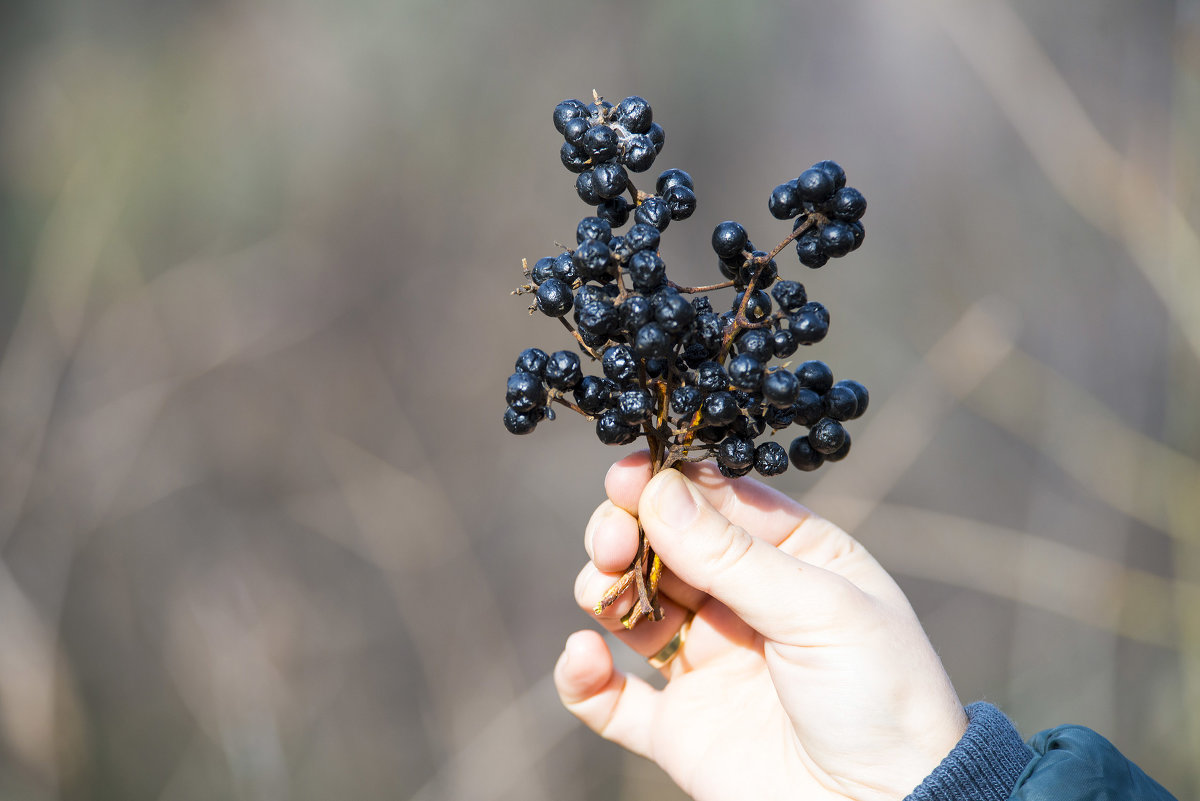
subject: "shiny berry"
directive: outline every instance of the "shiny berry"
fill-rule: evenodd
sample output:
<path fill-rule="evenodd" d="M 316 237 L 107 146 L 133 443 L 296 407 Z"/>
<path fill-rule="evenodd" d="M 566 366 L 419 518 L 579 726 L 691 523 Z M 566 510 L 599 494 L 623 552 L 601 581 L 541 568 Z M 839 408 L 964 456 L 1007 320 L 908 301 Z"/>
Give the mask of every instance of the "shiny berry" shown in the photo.
<path fill-rule="evenodd" d="M 824 415 L 824 404 L 822 396 L 810 389 L 802 388 L 798 391 L 796 400 L 791 408 L 795 415 L 795 421 L 803 426 L 810 427 L 816 424 Z"/>
<path fill-rule="evenodd" d="M 533 431 L 544 413 L 539 409 L 526 413 L 520 412 L 511 407 L 507 407 L 503 416 L 504 425 L 509 432 L 518 435 L 528 434 Z"/>
<path fill-rule="evenodd" d="M 661 233 L 655 226 L 643 223 L 636 223 L 625 233 L 625 239 L 632 251 L 638 251 L 642 250 L 657 251 L 660 243 Z"/>
<path fill-rule="evenodd" d="M 525 372 L 539 376 L 543 375 L 548 358 L 547 354 L 539 348 L 527 348 L 521 352 L 516 361 L 514 369 L 518 372 Z"/>
<path fill-rule="evenodd" d="M 794 312 L 807 302 L 807 297 L 804 285 L 796 281 L 784 280 L 776 283 L 771 292 L 782 311 L 789 312 Z"/>
<path fill-rule="evenodd" d="M 638 96 L 630 96 L 622 100 L 615 108 L 615 120 L 631 133 L 639 134 L 646 133 L 650 128 L 653 121 L 653 115 L 652 108 L 646 100 Z"/>
<path fill-rule="evenodd" d="M 556 130 L 563 134 L 566 125 L 570 120 L 586 116 L 585 103 L 576 99 L 569 99 L 563 101 L 556 105 L 553 114 L 553 119 Z"/>
<path fill-rule="evenodd" d="M 668 333 L 675 334 L 681 333 L 691 325 L 696 316 L 695 309 L 687 299 L 676 294 L 664 297 L 655 309 L 655 319 Z"/>
<path fill-rule="evenodd" d="M 826 456 L 813 448 L 807 436 L 802 436 L 793 440 L 788 450 L 788 455 L 793 466 L 802 471 L 809 472 L 816 470 L 823 464 Z"/>
<path fill-rule="evenodd" d="M 618 308 L 620 316 L 622 330 L 630 335 L 634 335 L 639 329 L 653 318 L 653 310 L 649 299 L 639 295 L 633 295 L 626 298 Z"/>
<path fill-rule="evenodd" d="M 547 279 L 555 276 L 553 271 L 555 260 L 551 257 L 544 257 L 537 260 L 531 271 L 530 276 L 533 283 L 539 285 Z"/>
<path fill-rule="evenodd" d="M 560 254 L 555 257 L 553 264 L 553 276 L 558 279 L 568 284 L 573 284 L 578 278 L 578 274 L 573 259 L 573 253 L 568 251 Z"/>
<path fill-rule="evenodd" d="M 796 240 L 796 250 L 800 263 L 812 269 L 818 269 L 828 263 L 829 255 L 823 249 L 821 234 L 815 230 L 808 230 Z"/>
<path fill-rule="evenodd" d="M 773 340 L 769 331 L 760 328 L 745 331 L 738 336 L 734 343 L 736 351 L 740 353 L 747 353 L 755 357 L 759 362 L 766 363 L 773 356 Z"/>
<path fill-rule="evenodd" d="M 560 159 L 562 163 L 570 172 L 577 173 L 581 173 L 589 168 L 589 157 L 587 153 L 583 148 L 564 142 L 560 149 Z"/>
<path fill-rule="evenodd" d="M 590 127 L 583 137 L 582 143 L 584 148 L 589 154 L 595 163 L 603 162 L 616 157 L 618 152 L 618 136 L 612 128 L 604 124 L 598 124 Z"/>
<path fill-rule="evenodd" d="M 864 215 L 867 205 L 865 197 L 856 189 L 852 187 L 843 187 L 837 190 L 829 202 L 829 216 L 847 222 L 857 221 Z"/>
<path fill-rule="evenodd" d="M 639 424 L 649 419 L 653 412 L 653 405 L 649 392 L 641 388 L 636 388 L 621 392 L 617 398 L 616 412 L 623 422 L 633 425 Z"/>
<path fill-rule="evenodd" d="M 774 430 L 780 430 L 786 428 L 794 423 L 798 412 L 795 407 L 784 407 L 768 406 L 764 416 L 764 422 Z"/>
<path fill-rule="evenodd" d="M 765 400 L 773 406 L 782 408 L 791 406 L 796 400 L 801 387 L 799 382 L 794 373 L 782 368 L 776 368 L 767 373 L 762 380 L 762 393 Z"/>
<path fill-rule="evenodd" d="M 826 160 L 814 164 L 812 168 L 824 172 L 829 178 L 833 185 L 834 190 L 842 188 L 846 182 L 846 175 L 844 170 L 836 161 Z"/>
<path fill-rule="evenodd" d="M 672 345 L 669 334 L 655 322 L 650 322 L 638 329 L 633 344 L 633 350 L 641 359 L 664 358 L 671 353 Z"/>
<path fill-rule="evenodd" d="M 637 361 L 632 351 L 628 346 L 621 344 L 609 347 L 604 351 L 602 359 L 602 366 L 605 376 L 619 384 L 624 384 L 636 380 L 638 373 Z"/>
<path fill-rule="evenodd" d="M 545 379 L 551 388 L 563 391 L 571 389 L 582 379 L 580 357 L 572 351 L 556 351 L 550 355 L 545 370 Z"/>
<path fill-rule="evenodd" d="M 549 278 L 538 287 L 536 301 L 539 310 L 550 317 L 561 317 L 571 310 L 573 303 L 571 288 L 563 281 L 556 278 Z"/>
<path fill-rule="evenodd" d="M 791 318 L 791 329 L 801 344 L 814 344 L 821 341 L 828 334 L 829 320 L 827 313 L 822 314 L 823 306 L 818 310 L 812 307 L 821 305 L 813 303 L 808 303 Z"/>
<path fill-rule="evenodd" d="M 696 386 L 707 392 L 712 392 L 729 389 L 730 384 L 728 373 L 722 365 L 714 361 L 706 361 L 697 367 L 696 378 Z"/>
<path fill-rule="evenodd" d="M 739 389 L 749 392 L 755 392 L 759 390 L 762 384 L 764 371 L 763 362 L 749 353 L 741 353 L 729 361 L 728 368 L 730 383 Z"/>
<path fill-rule="evenodd" d="M 605 198 L 601 197 L 597 190 L 594 171 L 589 169 L 582 172 L 578 175 L 575 183 L 577 194 L 582 201 L 587 204 L 593 206 L 598 206 Z"/>
<path fill-rule="evenodd" d="M 681 185 L 694 191 L 695 188 L 693 180 L 689 174 L 681 169 L 672 168 L 662 172 L 657 179 L 656 184 L 655 193 L 663 197 L 667 190 L 676 185 Z"/>
<path fill-rule="evenodd" d="M 739 414 L 739 408 L 733 395 L 727 391 L 720 391 L 709 394 L 704 400 L 701 407 L 703 421 L 708 425 L 715 426 L 724 426 L 733 421 Z"/>
<path fill-rule="evenodd" d="M 650 129 L 645 133 L 653 144 L 656 153 L 660 153 L 665 145 L 665 130 L 657 123 L 652 123 Z"/>
<path fill-rule="evenodd" d="M 803 363 L 794 371 L 799 380 L 801 387 L 809 389 L 820 395 L 825 395 L 833 385 L 834 379 L 833 373 L 827 364 L 819 360 L 811 360 Z"/>
<path fill-rule="evenodd" d="M 506 387 L 506 403 L 519 412 L 526 412 L 545 405 L 547 398 L 546 390 L 540 378 L 535 374 L 524 372 L 516 372 L 509 377 Z"/>
<path fill-rule="evenodd" d="M 604 379 L 596 376 L 585 376 L 573 390 L 573 394 L 576 404 L 585 412 L 595 415 L 600 413 L 609 407 L 612 399 L 612 384 Z"/>
<path fill-rule="evenodd" d="M 844 445 L 846 433 L 841 423 L 826 416 L 810 429 L 808 439 L 814 450 L 826 455 L 833 453 Z"/>
<path fill-rule="evenodd" d="M 720 443 L 716 453 L 718 463 L 734 470 L 741 470 L 754 464 L 755 446 L 751 439 L 735 436 L 729 436 Z"/>
<path fill-rule="evenodd" d="M 795 353 L 798 349 L 799 343 L 794 333 L 788 329 L 781 329 L 774 332 L 772 337 L 773 351 L 775 357 L 780 358 L 785 358 Z"/>
<path fill-rule="evenodd" d="M 624 149 L 619 158 L 619 162 L 633 172 L 638 173 L 648 170 L 653 164 L 658 152 L 649 136 L 645 135 L 635 135 L 626 140 L 624 144 Z"/>
<path fill-rule="evenodd" d="M 628 273 L 635 289 L 642 292 L 650 292 L 662 285 L 665 278 L 666 265 L 654 250 L 642 250 L 634 254 L 629 261 Z"/>
<path fill-rule="evenodd" d="M 597 215 L 615 227 L 620 227 L 628 221 L 633 206 L 622 197 L 612 197 L 597 206 Z"/>
<path fill-rule="evenodd" d="M 838 382 L 838 384 L 847 387 L 855 394 L 857 402 L 857 409 L 854 418 L 861 417 L 867 409 L 869 402 L 869 393 L 866 387 L 858 381 L 850 379 L 846 379 Z"/>
<path fill-rule="evenodd" d="M 849 432 L 846 432 L 842 446 L 832 453 L 825 456 L 826 460 L 830 462 L 835 462 L 843 460 L 849 452 L 851 447 L 851 440 Z"/>
<path fill-rule="evenodd" d="M 599 240 L 606 243 L 612 239 L 612 225 L 597 217 L 584 217 L 575 228 L 575 239 L 580 245 L 590 239 Z"/>
<path fill-rule="evenodd" d="M 584 136 L 590 126 L 589 121 L 583 117 L 577 117 L 567 122 L 562 131 L 565 141 L 570 144 L 576 146 L 580 146 Z"/>
<path fill-rule="evenodd" d="M 802 202 L 821 203 L 828 199 L 836 189 L 835 183 L 825 171 L 817 168 L 811 168 L 801 173 L 794 183 L 799 197 Z"/>
<path fill-rule="evenodd" d="M 614 163 L 606 163 L 596 166 L 593 171 L 594 181 L 594 189 L 596 194 L 605 199 L 612 199 L 622 194 L 628 188 L 629 180 L 625 167 Z"/>
<path fill-rule="evenodd" d="M 833 420 L 844 421 L 857 418 L 857 395 L 849 388 L 840 382 L 832 387 L 824 396 L 825 415 Z"/>
<path fill-rule="evenodd" d="M 662 231 L 668 226 L 671 220 L 671 209 L 664 199 L 656 196 L 651 196 L 640 203 L 634 213 L 634 218 L 637 222 L 651 225 Z"/>
<path fill-rule="evenodd" d="M 775 442 L 769 441 L 761 444 L 755 449 L 754 467 L 757 472 L 766 477 L 778 475 L 786 471 L 788 464 L 788 456 L 783 447 Z"/>
<path fill-rule="evenodd" d="M 624 445 L 629 444 L 636 440 L 639 434 L 639 428 L 622 422 L 615 411 L 609 411 L 600 416 L 596 424 L 596 431 L 598 439 L 603 443 L 609 445 Z"/>
<path fill-rule="evenodd" d="M 697 387 L 683 386 L 672 391 L 670 398 L 671 411 L 680 416 L 690 416 L 700 409 L 705 393 Z"/>
<path fill-rule="evenodd" d="M 744 316 L 753 323 L 761 322 L 772 314 L 772 305 L 769 295 L 760 289 L 756 289 L 745 301 Z M 739 292 L 735 298 L 733 306 L 734 310 L 740 309 L 746 292 Z"/>
<path fill-rule="evenodd" d="M 733 259 L 740 256 L 747 246 L 748 240 L 747 233 L 741 224 L 733 221 L 726 221 L 717 225 L 712 236 L 712 246 L 718 257 L 724 261 Z"/>
<path fill-rule="evenodd" d="M 843 256 L 849 253 L 854 247 L 854 234 L 847 224 L 833 219 L 821 229 L 820 240 L 822 250 L 829 256 L 834 258 Z"/>
<path fill-rule="evenodd" d="M 789 219 L 798 215 L 804 206 L 795 182 L 789 182 L 778 186 L 772 191 L 768 204 L 770 213 L 777 219 Z"/>
<path fill-rule="evenodd" d="M 572 260 L 575 265 L 578 276 L 584 280 L 594 280 L 608 271 L 609 266 L 612 262 L 612 254 L 607 244 L 597 239 L 588 239 L 581 243 L 573 253 Z"/>
<path fill-rule="evenodd" d="M 726 466 L 718 461 L 717 466 L 718 470 L 723 477 L 731 479 L 739 478 L 748 474 L 753 469 L 752 465 L 739 469 L 730 468 Z"/>
<path fill-rule="evenodd" d="M 668 188 L 662 196 L 664 201 L 668 207 L 671 219 L 676 221 L 686 219 L 692 215 L 697 207 L 697 197 L 691 188 L 681 185 L 675 185 Z"/>

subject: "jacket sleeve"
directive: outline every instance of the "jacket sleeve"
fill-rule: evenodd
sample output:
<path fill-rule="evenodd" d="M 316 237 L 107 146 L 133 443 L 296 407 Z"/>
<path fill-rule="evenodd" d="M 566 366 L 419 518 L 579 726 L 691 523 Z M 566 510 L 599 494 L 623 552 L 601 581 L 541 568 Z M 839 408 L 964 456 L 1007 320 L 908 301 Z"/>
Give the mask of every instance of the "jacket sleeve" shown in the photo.
<path fill-rule="evenodd" d="M 1172 795 L 1126 758 L 1109 741 L 1090 729 L 1068 724 L 1041 732 L 1025 744 L 1007 717 L 993 705 L 979 701 L 967 707 L 968 729 L 954 749 L 904 801 L 1176 801 Z"/>
<path fill-rule="evenodd" d="M 1175 801 L 1174 797 L 1124 756 L 1106 739 L 1092 730 L 1080 726 L 1066 725 L 1040 732 L 1029 741 L 1035 755 L 1018 779 L 1012 795 L 1012 801 L 1145 801 Z"/>
<path fill-rule="evenodd" d="M 997 707 L 985 702 L 976 702 L 966 707 L 968 726 L 960 741 L 926 779 L 907 797 L 904 801 L 1008 801 L 1017 780 L 1034 757 L 1034 753 L 1024 742 L 1010 721 Z"/>

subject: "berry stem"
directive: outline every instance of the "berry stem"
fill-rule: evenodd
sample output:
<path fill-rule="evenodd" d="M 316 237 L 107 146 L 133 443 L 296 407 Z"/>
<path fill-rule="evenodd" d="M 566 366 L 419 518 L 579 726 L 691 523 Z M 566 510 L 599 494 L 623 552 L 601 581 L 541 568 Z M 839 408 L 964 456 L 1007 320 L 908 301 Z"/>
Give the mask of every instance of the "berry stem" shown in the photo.
<path fill-rule="evenodd" d="M 561 392 L 557 390 L 551 390 L 549 394 L 549 398 L 548 402 L 556 402 L 576 412 L 590 421 L 594 422 L 597 418 L 593 415 L 587 412 L 577 405 L 565 399 Z"/>
<path fill-rule="evenodd" d="M 731 280 L 723 282 L 711 285 L 692 287 L 683 286 L 670 281 L 667 282 L 669 286 L 681 293 L 691 294 L 702 293 L 728 288 L 735 287 L 735 282 Z"/>
<path fill-rule="evenodd" d="M 582 349 L 594 360 L 598 361 L 602 359 L 602 355 L 590 347 L 583 341 L 582 337 L 571 324 L 567 322 L 565 318 L 560 317 L 558 318 L 565 328 L 572 334 L 579 344 Z"/>

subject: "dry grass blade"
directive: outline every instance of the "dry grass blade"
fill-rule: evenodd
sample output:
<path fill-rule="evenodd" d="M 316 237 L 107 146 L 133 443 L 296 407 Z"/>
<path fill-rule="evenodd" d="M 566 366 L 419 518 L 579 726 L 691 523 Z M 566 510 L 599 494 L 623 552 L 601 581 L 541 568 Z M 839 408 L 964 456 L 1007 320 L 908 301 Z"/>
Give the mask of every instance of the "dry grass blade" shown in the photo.
<path fill-rule="evenodd" d="M 1200 236 L 1168 194 L 1149 177 L 1151 171 L 1121 155 L 1098 131 L 1069 85 L 1013 8 L 1001 0 L 978 3 L 929 2 L 923 5 L 931 20 L 940 26 L 988 91 L 1063 199 L 1096 228 L 1118 238 L 1162 302 L 1196 358 L 1200 361 Z"/>
<path fill-rule="evenodd" d="M 903 386 L 892 394 L 888 402 L 868 414 L 869 422 L 855 441 L 854 448 L 860 457 L 853 472 L 831 472 L 822 477 L 805 495 L 805 503 L 822 510 L 822 514 L 851 532 L 870 516 L 875 506 L 883 500 L 933 438 L 939 420 L 966 394 L 970 392 L 1006 359 L 1012 348 L 1016 327 L 1010 312 L 994 303 L 980 302 L 972 306 L 931 348 Z M 862 458 L 863 453 L 884 454 L 878 458 Z M 849 505 L 842 502 L 851 496 L 859 499 Z"/>

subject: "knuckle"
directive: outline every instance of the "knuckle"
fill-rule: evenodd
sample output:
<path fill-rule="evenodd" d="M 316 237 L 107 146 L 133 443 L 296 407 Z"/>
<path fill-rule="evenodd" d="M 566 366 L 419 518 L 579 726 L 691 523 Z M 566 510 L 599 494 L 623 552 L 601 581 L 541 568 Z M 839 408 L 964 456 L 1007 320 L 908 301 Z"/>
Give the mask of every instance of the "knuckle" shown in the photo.
<path fill-rule="evenodd" d="M 753 537 L 743 529 L 727 521 L 723 521 L 723 525 L 717 536 L 713 538 L 713 547 L 708 561 L 715 572 L 724 573 L 735 570 L 743 561 L 754 545 Z"/>

